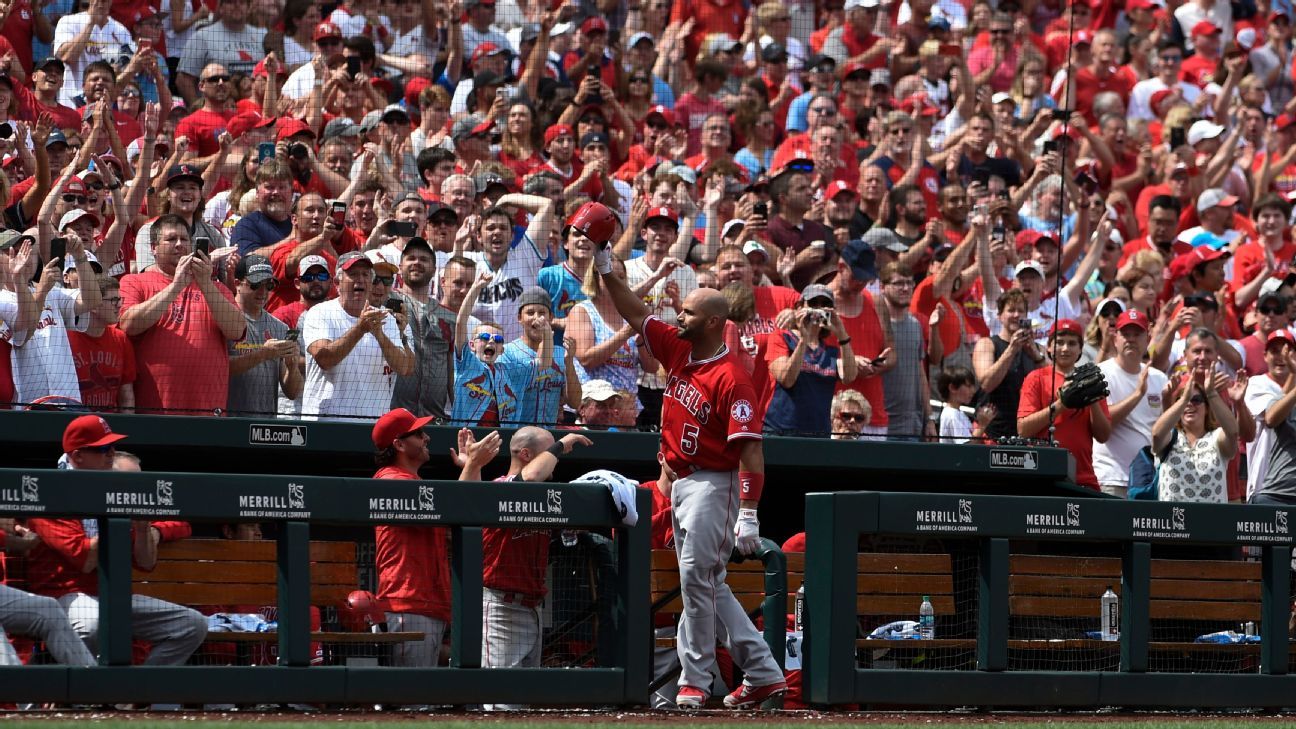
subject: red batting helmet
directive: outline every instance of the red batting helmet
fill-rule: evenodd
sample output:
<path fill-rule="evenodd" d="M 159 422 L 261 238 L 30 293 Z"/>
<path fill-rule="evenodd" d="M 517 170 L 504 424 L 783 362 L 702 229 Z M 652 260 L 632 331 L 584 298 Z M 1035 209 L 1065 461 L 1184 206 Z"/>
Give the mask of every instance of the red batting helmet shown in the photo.
<path fill-rule="evenodd" d="M 599 202 L 587 202 L 568 219 L 567 224 L 574 230 L 581 233 L 597 244 L 602 244 L 610 241 L 615 232 L 616 224 L 616 217 L 609 208 Z"/>
<path fill-rule="evenodd" d="M 386 632 L 386 616 L 384 607 L 381 601 L 368 591 L 357 590 L 349 593 L 346 599 L 338 607 L 338 613 L 339 621 L 346 630 L 353 632 Z"/>

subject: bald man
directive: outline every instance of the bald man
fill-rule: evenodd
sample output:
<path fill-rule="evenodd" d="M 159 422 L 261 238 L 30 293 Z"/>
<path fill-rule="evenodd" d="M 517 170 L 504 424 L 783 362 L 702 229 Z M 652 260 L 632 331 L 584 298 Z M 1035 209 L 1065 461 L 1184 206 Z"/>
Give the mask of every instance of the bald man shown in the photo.
<path fill-rule="evenodd" d="M 676 703 L 680 709 L 699 708 L 706 704 L 715 671 L 716 619 L 723 623 L 731 653 L 745 675 L 744 683 L 723 698 L 725 707 L 739 709 L 752 707 L 787 692 L 782 673 L 764 641 L 725 582 L 726 564 L 735 544 L 745 554 L 753 554 L 760 546 L 757 508 L 763 481 L 762 420 L 756 393 L 745 369 L 723 343 L 728 304 L 719 291 L 699 288 L 686 296 L 673 325 L 651 315 L 647 307 L 612 270 L 611 249 L 605 245 L 596 252 L 595 265 L 619 312 L 636 331 L 668 373 L 661 415 L 661 450 L 666 466 L 678 476 L 671 491 L 672 519 L 684 607 L 678 631 L 677 649 L 682 669 Z"/>

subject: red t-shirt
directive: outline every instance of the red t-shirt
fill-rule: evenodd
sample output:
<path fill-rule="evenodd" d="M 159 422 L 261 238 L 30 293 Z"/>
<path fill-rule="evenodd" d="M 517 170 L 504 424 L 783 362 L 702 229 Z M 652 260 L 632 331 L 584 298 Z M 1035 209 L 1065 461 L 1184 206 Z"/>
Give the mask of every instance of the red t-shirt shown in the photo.
<path fill-rule="evenodd" d="M 1214 74 L 1219 62 L 1219 58 L 1208 59 L 1199 54 L 1186 57 L 1180 66 L 1180 80 L 1203 87 L 1207 85 Z"/>
<path fill-rule="evenodd" d="M 656 317 L 651 317 L 644 323 L 643 334 L 650 352 L 666 369 L 670 378 L 664 392 L 661 418 L 662 448 L 667 464 L 677 472 L 691 468 L 720 471 L 732 471 L 738 467 L 738 449 L 729 446 L 740 438 L 761 439 L 762 421 L 755 390 L 747 372 L 727 349 L 705 360 L 695 361 L 692 357 L 693 345 L 677 337 L 677 329 Z"/>
<path fill-rule="evenodd" d="M 175 131 L 176 137 L 185 136 L 190 140 L 191 148 L 196 144 L 198 156 L 205 157 L 216 153 L 219 149 L 217 138 L 225 130 L 228 123 L 237 112 L 232 109 L 221 113 L 206 109 L 200 109 L 185 117 L 178 124 Z"/>
<path fill-rule="evenodd" d="M 703 42 L 708 35 L 723 32 L 736 39 L 742 37 L 748 11 L 745 4 L 736 0 L 681 0 L 674 3 L 670 19 L 681 24 L 690 19 L 694 21 L 693 29 L 686 38 L 686 58 L 696 58 Z"/>
<path fill-rule="evenodd" d="M 440 527 L 382 525 L 375 527 L 376 550 L 375 563 L 378 574 L 378 588 L 377 597 L 388 602 L 393 612 L 414 613 L 448 622 L 451 618 L 448 555 L 446 544 L 446 528 Z M 418 475 L 393 466 L 378 469 L 372 478 L 381 479 L 418 480 Z"/>
<path fill-rule="evenodd" d="M 33 91 L 25 85 L 15 85 L 14 89 L 18 104 L 18 111 L 17 118 L 24 121 L 35 122 L 41 113 L 49 113 L 53 118 L 58 129 L 80 131 L 82 123 L 81 115 L 73 108 L 60 104 L 47 105 L 39 101 Z"/>
<path fill-rule="evenodd" d="M 653 497 L 650 544 L 651 549 L 667 549 L 674 548 L 672 518 L 673 512 L 670 499 L 660 492 L 656 479 L 640 483 L 639 487 L 650 491 Z"/>
<path fill-rule="evenodd" d="M 80 519 L 54 519 L 39 518 L 28 520 L 27 526 L 40 537 L 40 541 L 27 556 L 27 589 L 34 593 L 56 598 L 74 592 L 94 596 L 98 594 L 99 578 L 96 569 L 86 573 L 84 569 L 91 545 Z M 134 529 L 132 525 L 132 543 L 134 538 Z"/>
<path fill-rule="evenodd" d="M 740 331 L 743 336 L 754 336 L 771 333 L 777 329 L 773 321 L 781 310 L 794 308 L 800 299 L 800 295 L 795 290 L 782 286 L 754 286 L 753 291 L 755 303 L 755 317 L 743 324 Z"/>
<path fill-rule="evenodd" d="M 0 409 L 6 410 L 10 408 L 8 404 L 14 402 L 15 390 L 12 374 L 12 366 L 10 358 L 12 347 L 7 338 L 11 335 L 7 326 L 0 334 Z"/>
<path fill-rule="evenodd" d="M 504 592 L 517 593 L 533 599 L 543 598 L 547 591 L 545 586 L 551 530 L 519 528 L 483 528 L 483 585 L 487 588 Z M 504 476 L 493 480 L 497 482 L 507 482 L 519 480 L 517 476 Z"/>
<path fill-rule="evenodd" d="M 0 29 L 0 34 L 11 47 L 26 73 L 30 75 L 33 63 L 32 50 L 32 43 L 34 36 L 34 11 L 30 0 L 16 0 L 4 24 Z"/>
<path fill-rule="evenodd" d="M 136 388 L 136 404 L 140 412 L 170 409 L 187 410 L 189 415 L 208 415 L 227 406 L 229 372 L 227 343 L 199 287 L 191 281 L 158 321 L 140 334 L 132 337 L 139 367 Z M 126 275 L 121 280 L 122 314 L 152 298 L 169 285 L 171 279 L 159 271 L 151 270 L 143 273 Z M 217 291 L 234 306 L 234 294 L 217 282 Z"/>
<path fill-rule="evenodd" d="M 1100 490 L 1092 465 L 1092 450 L 1093 436 L 1091 428 L 1089 407 L 1078 409 L 1063 408 L 1057 411 L 1054 420 L 1056 445 L 1070 451 L 1076 461 L 1076 483 L 1094 490 Z M 1023 383 L 1017 417 L 1022 418 L 1045 408 L 1056 399 L 1056 392 L 1065 383 L 1065 376 L 1050 367 L 1042 367 L 1029 373 Z M 1045 428 L 1035 433 L 1022 434 L 1026 437 L 1047 438 L 1049 431 Z M 1104 413 L 1108 412 L 1108 406 L 1105 399 L 1098 401 Z"/>
<path fill-rule="evenodd" d="M 1230 285 L 1234 292 L 1259 276 L 1265 264 L 1265 244 L 1259 240 L 1252 239 L 1238 247 L 1233 257 L 1233 275 Z M 1296 254 L 1296 245 L 1288 237 L 1274 256 L 1276 268 L 1271 275 L 1276 278 L 1285 278 L 1290 268 L 1290 263 Z"/>
<path fill-rule="evenodd" d="M 1090 67 L 1086 66 L 1077 70 L 1075 82 L 1076 94 L 1075 108 L 1083 113 L 1091 126 L 1099 123 L 1093 115 L 1092 108 L 1094 98 L 1099 92 L 1110 91 L 1117 93 L 1127 105 L 1133 89 L 1138 80 L 1128 68 L 1111 68 L 1108 76 L 1101 78 Z"/>
<path fill-rule="evenodd" d="M 81 393 L 81 404 L 96 410 L 117 410 L 120 385 L 133 383 L 136 378 L 136 367 L 133 348 L 127 336 L 116 325 L 107 327 L 99 337 L 92 337 L 86 333 L 68 329 L 68 336 Z"/>
<path fill-rule="evenodd" d="M 911 300 L 910 309 L 921 322 L 928 322 L 938 303 L 944 304 L 944 312 L 936 333 L 940 338 L 946 357 L 956 351 L 963 340 L 965 331 L 962 308 L 945 297 L 938 300 L 933 295 L 934 277 L 929 276 L 918 284 Z"/>
<path fill-rule="evenodd" d="M 286 324 L 289 328 L 298 329 L 298 323 L 302 315 L 308 308 L 304 300 L 299 300 L 292 303 L 279 307 L 271 312 L 273 316 Z"/>
<path fill-rule="evenodd" d="M 854 317 L 842 317 L 843 324 L 848 335 L 851 339 L 852 351 L 858 356 L 875 359 L 885 347 L 885 335 L 877 313 L 873 297 L 866 291 L 862 291 L 863 302 L 860 314 Z M 872 409 L 872 416 L 868 426 L 885 428 L 890 423 L 886 407 L 882 375 L 868 377 L 861 375 L 848 383 L 838 383 L 836 390 L 852 389 L 861 393 L 869 403 Z"/>

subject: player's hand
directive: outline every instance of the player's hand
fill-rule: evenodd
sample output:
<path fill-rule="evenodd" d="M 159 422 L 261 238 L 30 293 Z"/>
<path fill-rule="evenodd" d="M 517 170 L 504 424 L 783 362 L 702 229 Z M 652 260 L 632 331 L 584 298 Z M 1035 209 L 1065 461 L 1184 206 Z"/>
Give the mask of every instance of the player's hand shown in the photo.
<path fill-rule="evenodd" d="M 593 254 L 594 265 L 598 273 L 602 275 L 610 275 L 612 272 L 612 246 L 610 242 L 602 245 L 596 245 Z"/>
<path fill-rule="evenodd" d="M 467 464 L 470 468 L 479 468 L 494 459 L 499 453 L 502 441 L 498 431 L 493 431 L 482 439 L 471 444 L 467 448 L 465 453 Z"/>
<path fill-rule="evenodd" d="M 735 527 L 735 544 L 740 553 L 744 555 L 753 555 L 760 547 L 759 523 L 756 509 L 740 509 Z"/>
<path fill-rule="evenodd" d="M 583 435 L 573 433 L 564 436 L 557 442 L 563 446 L 563 454 L 569 454 L 576 445 L 588 446 L 593 444 L 589 438 Z"/>

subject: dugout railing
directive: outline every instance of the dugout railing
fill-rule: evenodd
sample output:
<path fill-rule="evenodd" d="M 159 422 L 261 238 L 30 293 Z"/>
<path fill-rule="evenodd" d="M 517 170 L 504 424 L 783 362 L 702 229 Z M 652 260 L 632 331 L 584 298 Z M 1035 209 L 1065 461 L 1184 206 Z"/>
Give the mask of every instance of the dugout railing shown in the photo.
<path fill-rule="evenodd" d="M 81 669 L 47 665 L 0 668 L 0 702 L 93 705 L 121 703 L 265 703 L 471 705 L 489 702 L 545 706 L 643 704 L 650 678 L 649 574 L 651 494 L 642 488 L 637 494 L 638 524 L 625 528 L 605 486 L 584 484 L 382 480 L 293 476 L 231 476 L 191 473 L 94 472 L 62 470 L 0 469 L 0 515 L 18 517 L 79 517 L 99 520 L 100 666 Z M 252 520 L 277 523 L 278 665 L 258 667 L 132 666 L 130 614 L 132 576 L 130 528 L 132 518 L 224 523 Z M 312 525 L 369 526 L 381 523 L 448 527 L 451 533 L 452 621 L 449 668 L 409 668 L 309 665 L 311 565 L 309 548 Z M 482 526 L 612 529 L 616 546 L 613 622 L 600 644 L 595 666 L 587 668 L 482 668 Z"/>
<path fill-rule="evenodd" d="M 1262 506 L 1165 503 L 941 494 L 846 492 L 807 495 L 806 603 L 804 673 L 807 701 L 814 705 L 862 704 L 867 705 L 1090 707 L 1280 707 L 1293 705 L 1296 677 L 1288 676 L 1290 599 L 1293 509 Z M 976 547 L 975 669 L 952 671 L 862 667 L 857 659 L 857 559 L 861 542 L 879 538 L 971 541 Z M 1120 600 L 1119 670 L 1008 670 L 1010 543 L 1075 542 L 1120 549 Z M 1250 673 L 1211 673 L 1149 670 L 1149 628 L 1154 544 L 1160 550 L 1190 545 L 1257 548 L 1261 554 L 1258 661 Z M 1094 624 L 1101 610 L 1097 593 L 1092 601 Z M 923 641 L 907 641 L 909 647 L 920 648 Z"/>

